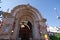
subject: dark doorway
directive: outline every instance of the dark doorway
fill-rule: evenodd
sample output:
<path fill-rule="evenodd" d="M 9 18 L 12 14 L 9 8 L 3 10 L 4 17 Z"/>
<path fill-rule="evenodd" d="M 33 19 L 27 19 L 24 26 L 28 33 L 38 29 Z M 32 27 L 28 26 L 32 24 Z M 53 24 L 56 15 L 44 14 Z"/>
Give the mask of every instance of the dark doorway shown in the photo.
<path fill-rule="evenodd" d="M 32 38 L 32 24 L 28 21 L 27 25 L 24 25 L 25 27 L 21 28 L 21 25 L 20 25 L 20 30 L 19 30 L 19 38 L 21 38 L 21 40 L 29 40 L 29 38 Z M 23 24 L 24 24 L 24 21 Z M 28 25 L 28 26 L 27 26 Z"/>

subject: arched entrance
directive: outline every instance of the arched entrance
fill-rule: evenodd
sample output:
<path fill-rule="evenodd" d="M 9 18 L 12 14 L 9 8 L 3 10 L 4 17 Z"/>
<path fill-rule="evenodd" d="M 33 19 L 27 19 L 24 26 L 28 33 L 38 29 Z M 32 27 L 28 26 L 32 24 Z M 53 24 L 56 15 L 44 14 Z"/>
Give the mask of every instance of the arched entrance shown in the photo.
<path fill-rule="evenodd" d="M 33 36 L 33 40 L 40 40 L 40 37 L 43 39 L 44 37 L 40 35 L 40 32 L 42 32 L 42 35 L 46 33 L 42 31 L 43 30 L 46 31 L 45 21 L 41 14 L 40 14 L 40 12 L 38 12 L 38 10 L 33 7 L 29 5 L 19 5 L 15 7 L 12 11 L 12 12 L 11 12 L 14 17 L 16 18 L 16 25 L 15 25 L 15 30 L 14 31 L 15 31 L 13 36 L 14 36 L 14 38 L 18 39 L 17 38 L 21 38 L 22 40 L 25 40 L 26 39 L 26 40 L 29 40 L 29 38 Z M 27 25 L 24 24 L 26 22 L 23 22 L 26 21 L 25 19 L 27 18 L 27 21 L 28 21 Z M 22 25 L 21 24 L 23 24 L 23 28 L 21 28 Z M 31 25 L 33 25 L 32 27 Z M 41 27 L 40 25 L 42 25 Z M 18 34 L 18 37 L 17 37 Z M 18 25 L 18 24 L 20 24 Z M 29 25 L 27 26 L 27 25 Z M 28 27 L 29 26 L 29 27 Z M 42 28 L 42 29 L 41 29 Z M 31 35 L 31 36 L 30 35 Z"/>
<path fill-rule="evenodd" d="M 20 22 L 19 27 L 20 27 L 18 37 L 22 39 L 20 40 L 30 40 L 31 37 L 32 39 L 32 25 L 30 21 L 22 21 L 24 22 Z"/>

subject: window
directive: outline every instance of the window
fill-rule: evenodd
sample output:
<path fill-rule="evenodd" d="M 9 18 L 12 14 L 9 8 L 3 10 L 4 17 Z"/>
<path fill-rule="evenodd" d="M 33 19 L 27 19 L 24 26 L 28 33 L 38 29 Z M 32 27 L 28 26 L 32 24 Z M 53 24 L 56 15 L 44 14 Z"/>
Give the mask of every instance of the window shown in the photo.
<path fill-rule="evenodd" d="M 2 22 L 2 14 L 0 17 L 0 21 Z"/>
<path fill-rule="evenodd" d="M 4 32 L 8 32 L 9 30 L 9 24 L 7 24 L 6 26 L 5 24 Z"/>

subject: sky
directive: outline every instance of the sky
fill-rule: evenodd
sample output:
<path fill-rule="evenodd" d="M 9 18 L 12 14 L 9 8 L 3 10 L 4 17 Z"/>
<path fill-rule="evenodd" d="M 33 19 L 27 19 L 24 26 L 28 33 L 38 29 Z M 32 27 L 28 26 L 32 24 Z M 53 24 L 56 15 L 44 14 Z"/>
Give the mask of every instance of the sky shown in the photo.
<path fill-rule="evenodd" d="M 0 10 L 2 10 L 2 11 L 7 11 L 8 8 L 10 13 L 13 8 L 19 5 L 22 5 L 22 4 L 29 4 L 37 9 L 38 9 L 41 14 L 42 14 L 43 17 L 47 19 L 46 24 L 50 26 L 60 26 L 60 19 L 57 18 L 57 16 L 60 16 L 60 12 L 59 11 L 60 11 L 60 0 L 1 0 L 2 1 L 2 3 L 0 3 L 0 6 L 1 7 Z M 54 8 L 56 8 L 56 10 Z M 56 10 L 58 11 L 56 12 Z M 58 13 L 57 13 L 58 12 Z"/>

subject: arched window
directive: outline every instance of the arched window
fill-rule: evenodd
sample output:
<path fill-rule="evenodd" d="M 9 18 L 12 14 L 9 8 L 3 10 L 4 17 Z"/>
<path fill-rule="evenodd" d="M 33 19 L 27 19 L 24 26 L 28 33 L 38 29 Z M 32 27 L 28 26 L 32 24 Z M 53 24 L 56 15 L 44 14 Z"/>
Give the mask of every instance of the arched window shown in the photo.
<path fill-rule="evenodd" d="M 4 32 L 8 32 L 9 30 L 9 24 L 6 24 L 4 28 Z"/>
<path fill-rule="evenodd" d="M 0 17 L 0 26 L 1 28 L 2 20 L 2 14 Z"/>

